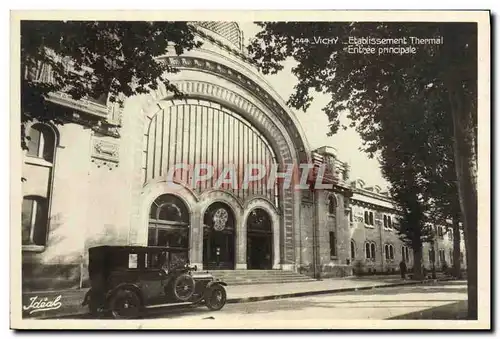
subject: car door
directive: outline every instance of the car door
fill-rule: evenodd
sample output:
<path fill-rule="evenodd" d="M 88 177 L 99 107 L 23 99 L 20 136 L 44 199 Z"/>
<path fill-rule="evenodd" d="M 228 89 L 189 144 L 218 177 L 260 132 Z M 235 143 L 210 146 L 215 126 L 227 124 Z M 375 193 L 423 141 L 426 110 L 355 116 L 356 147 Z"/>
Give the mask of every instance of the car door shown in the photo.
<path fill-rule="evenodd" d="M 145 256 L 145 264 L 139 278 L 144 299 L 145 305 L 151 305 L 166 303 L 165 285 L 166 281 L 166 275 L 160 264 L 158 257 L 161 253 L 147 253 Z"/>

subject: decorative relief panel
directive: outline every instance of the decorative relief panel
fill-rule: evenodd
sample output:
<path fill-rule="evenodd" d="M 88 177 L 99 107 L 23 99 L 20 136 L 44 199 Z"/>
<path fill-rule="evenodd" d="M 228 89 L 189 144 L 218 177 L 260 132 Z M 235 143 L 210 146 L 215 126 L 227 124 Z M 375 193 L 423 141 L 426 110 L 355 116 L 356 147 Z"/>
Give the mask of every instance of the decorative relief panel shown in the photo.
<path fill-rule="evenodd" d="M 364 217 L 363 210 L 359 209 L 355 208 L 357 209 L 354 209 L 354 221 L 357 222 L 364 222 Z"/>
<path fill-rule="evenodd" d="M 94 138 L 92 142 L 92 161 L 99 167 L 106 167 L 110 169 L 110 170 L 118 166 L 119 158 L 119 148 L 118 144 L 112 142 Z"/>

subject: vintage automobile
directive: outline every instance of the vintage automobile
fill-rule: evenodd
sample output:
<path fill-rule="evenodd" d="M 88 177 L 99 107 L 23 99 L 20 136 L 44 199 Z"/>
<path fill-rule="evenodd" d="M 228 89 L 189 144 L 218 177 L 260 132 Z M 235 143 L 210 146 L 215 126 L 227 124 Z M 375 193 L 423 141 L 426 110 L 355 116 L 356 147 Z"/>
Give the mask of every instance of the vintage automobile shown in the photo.
<path fill-rule="evenodd" d="M 215 278 L 208 272 L 198 272 L 196 266 L 192 267 L 187 259 L 187 250 L 169 247 L 135 246 L 97 246 L 89 249 L 89 272 L 90 290 L 86 293 L 82 306 L 88 305 L 91 316 L 103 316 L 110 315 L 116 319 L 124 319 L 137 318 L 147 310 L 153 308 L 166 307 L 206 305 L 210 310 L 219 310 L 224 307 L 227 297 L 225 288 L 227 284 Z"/>

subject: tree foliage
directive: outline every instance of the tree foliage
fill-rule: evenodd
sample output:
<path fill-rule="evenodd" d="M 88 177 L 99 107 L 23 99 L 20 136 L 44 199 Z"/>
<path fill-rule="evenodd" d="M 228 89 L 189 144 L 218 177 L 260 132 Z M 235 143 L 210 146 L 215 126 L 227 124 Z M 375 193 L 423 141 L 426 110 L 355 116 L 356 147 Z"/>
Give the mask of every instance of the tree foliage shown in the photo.
<path fill-rule="evenodd" d="M 422 201 L 433 201 L 442 213 L 456 203 L 452 196 L 458 192 L 461 216 L 466 230 L 469 288 L 469 314 L 473 319 L 477 314 L 477 277 L 475 271 L 477 263 L 477 195 L 474 181 L 476 168 L 477 138 L 477 24 L 471 23 L 324 22 L 260 22 L 261 30 L 249 48 L 254 59 L 264 73 L 275 73 L 283 69 L 283 63 L 291 57 L 297 64 L 291 71 L 299 80 L 288 102 L 289 106 L 307 111 L 316 91 L 329 97 L 330 101 L 323 109 L 330 121 L 330 134 L 336 133 L 341 125 L 340 115 L 345 114 L 362 138 L 365 151 L 371 155 L 380 154 L 383 173 L 392 185 L 393 196 L 405 212 L 408 226 L 419 233 L 422 229 L 421 215 L 430 208 Z M 355 48 L 369 46 L 355 44 L 354 38 L 406 39 L 409 44 L 412 37 L 421 38 L 442 37 L 443 44 L 415 44 L 415 53 L 400 55 L 378 49 L 392 45 L 375 45 L 375 54 L 363 53 L 351 53 Z M 338 42 L 317 43 L 320 37 L 329 38 L 338 37 Z M 399 44 L 398 48 L 412 46 Z"/>
<path fill-rule="evenodd" d="M 178 55 L 201 44 L 196 40 L 192 26 L 185 22 L 107 21 L 21 21 L 21 46 L 20 50 L 21 68 L 21 99 L 22 121 L 33 120 L 62 122 L 58 111 L 48 107 L 46 100 L 48 93 L 60 91 L 66 93 L 76 100 L 83 98 L 96 99 L 103 96 L 112 102 L 120 101 L 123 96 L 127 97 L 136 94 L 146 93 L 157 88 L 159 83 L 163 83 L 167 89 L 181 96 L 181 93 L 167 80 L 166 75 L 177 71 L 165 62 L 159 62 L 158 57 L 167 54 L 168 47 L 173 47 Z M 40 73 L 44 67 L 51 70 L 48 78 L 40 79 Z"/>

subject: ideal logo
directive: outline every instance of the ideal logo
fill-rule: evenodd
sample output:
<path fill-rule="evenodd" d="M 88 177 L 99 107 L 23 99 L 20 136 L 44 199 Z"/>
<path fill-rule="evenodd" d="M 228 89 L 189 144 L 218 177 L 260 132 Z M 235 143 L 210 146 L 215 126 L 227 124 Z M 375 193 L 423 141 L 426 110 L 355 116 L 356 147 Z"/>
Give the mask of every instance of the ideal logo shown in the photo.
<path fill-rule="evenodd" d="M 30 305 L 28 306 L 23 306 L 23 310 L 25 311 L 29 311 L 29 314 L 34 314 L 32 313 L 38 312 L 59 309 L 62 305 L 61 301 L 60 303 L 61 295 L 59 295 L 53 300 L 49 300 L 49 298 L 48 297 L 40 298 L 38 296 L 32 297 L 30 299 Z"/>

